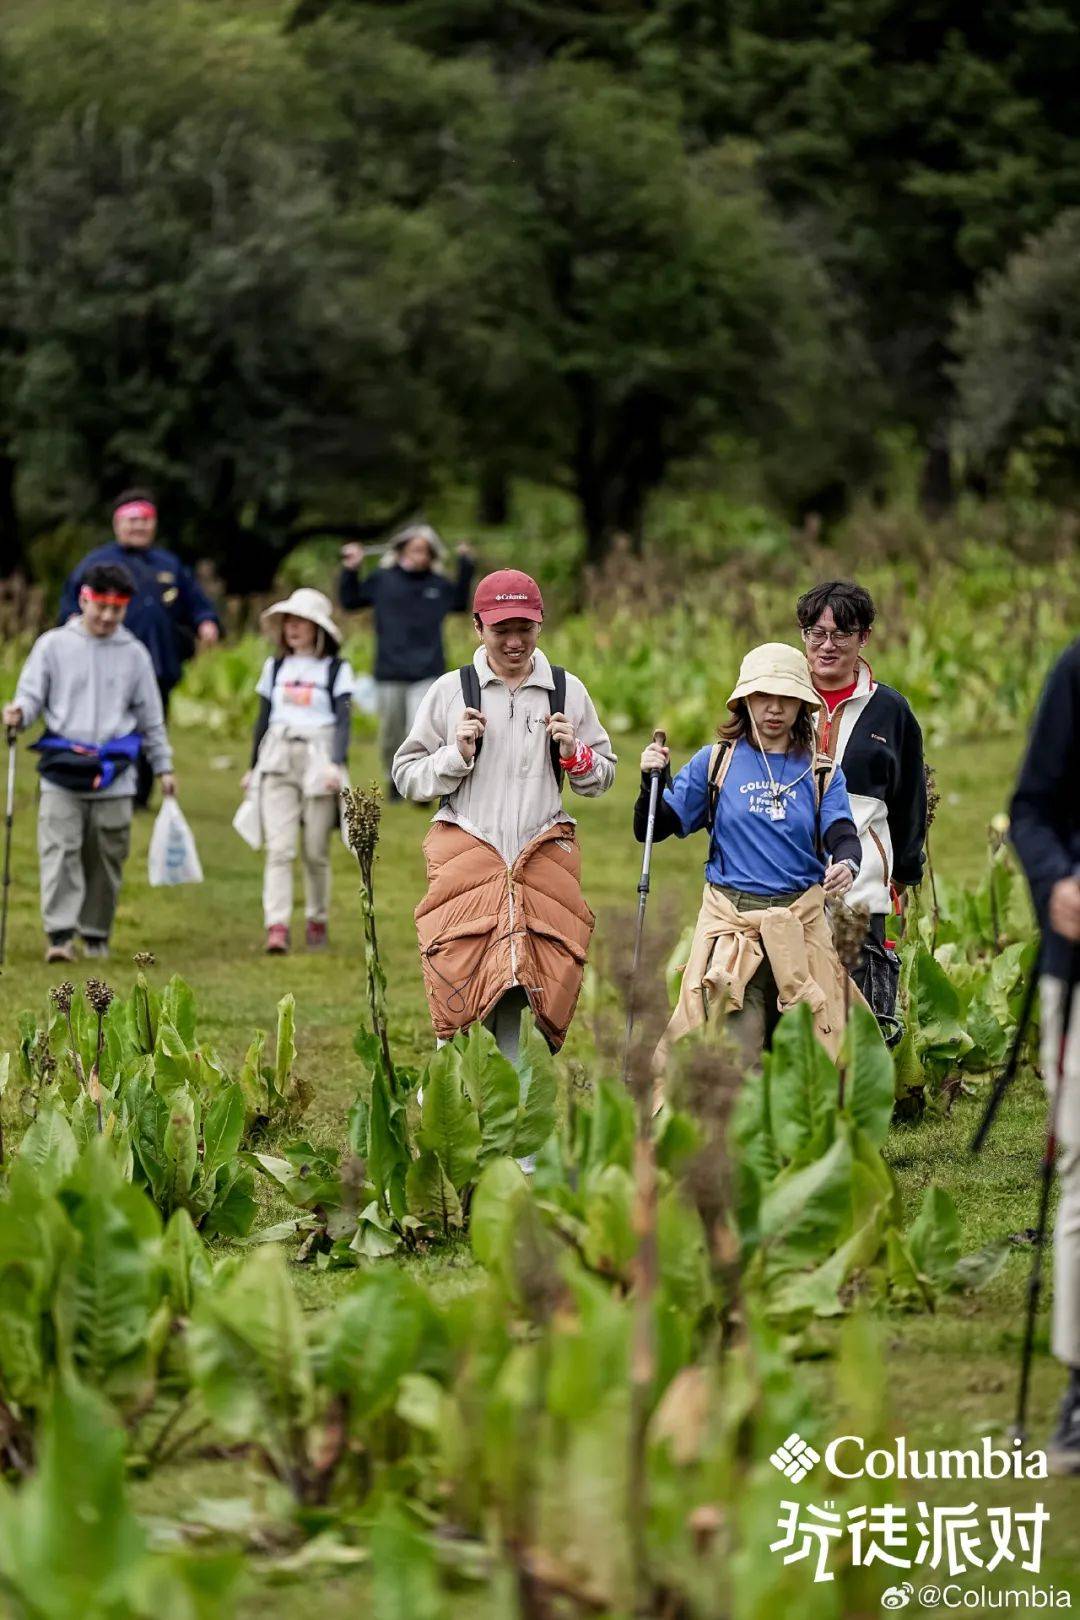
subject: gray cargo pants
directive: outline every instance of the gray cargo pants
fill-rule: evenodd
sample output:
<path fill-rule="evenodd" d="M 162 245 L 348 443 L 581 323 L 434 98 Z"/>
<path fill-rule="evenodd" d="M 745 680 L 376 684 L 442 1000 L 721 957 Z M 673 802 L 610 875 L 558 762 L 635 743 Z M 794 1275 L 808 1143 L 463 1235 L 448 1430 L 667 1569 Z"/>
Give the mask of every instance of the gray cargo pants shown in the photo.
<path fill-rule="evenodd" d="M 51 787 L 41 793 L 37 827 L 42 923 L 48 937 L 70 936 L 76 931 L 85 938 L 108 939 L 120 890 L 123 868 L 129 850 L 133 803 L 132 797 L 86 798 Z"/>
<path fill-rule="evenodd" d="M 1074 994 L 1064 1069 L 1064 1089 L 1058 1105 L 1057 1127 L 1060 1198 L 1054 1237 L 1052 1331 L 1051 1341 L 1053 1354 L 1071 1367 L 1080 1368 L 1080 988 Z M 1041 1061 L 1046 1087 L 1050 1098 L 1058 1081 L 1061 1025 L 1065 986 L 1062 981 L 1045 975 L 1040 982 L 1041 1026 Z"/>
<path fill-rule="evenodd" d="M 434 677 L 414 682 L 380 681 L 376 682 L 376 704 L 379 721 L 379 745 L 381 762 L 386 780 L 390 781 L 393 759 L 398 749 L 410 732 L 421 702 L 434 681 Z"/>

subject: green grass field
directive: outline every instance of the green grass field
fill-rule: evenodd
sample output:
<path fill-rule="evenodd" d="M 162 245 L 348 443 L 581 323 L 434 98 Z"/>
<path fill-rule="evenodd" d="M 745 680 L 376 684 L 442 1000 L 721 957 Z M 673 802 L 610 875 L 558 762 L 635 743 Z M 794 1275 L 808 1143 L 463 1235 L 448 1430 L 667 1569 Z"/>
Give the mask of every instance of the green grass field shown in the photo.
<path fill-rule="evenodd" d="M 146 884 L 146 851 L 153 817 L 137 817 L 133 850 L 106 977 L 120 990 L 131 987 L 134 951 L 154 950 L 160 979 L 178 971 L 197 991 L 201 1032 L 232 1060 L 240 1056 L 256 1026 L 272 1029 L 277 999 L 291 989 L 297 1000 L 299 1064 L 316 1092 L 305 1130 L 319 1140 L 342 1140 L 345 1112 L 361 1073 L 350 1043 L 362 1013 L 363 979 L 356 867 L 340 842 L 334 848 L 335 891 L 329 953 L 274 959 L 262 955 L 261 862 L 230 829 L 247 750 L 182 733 L 176 738 L 182 803 L 195 831 L 207 879 L 201 887 L 154 892 Z M 887 1318 L 888 1383 L 894 1427 L 918 1446 L 971 1445 L 987 1432 L 1002 1437 L 1011 1418 L 1029 1250 L 1017 1248 L 999 1277 L 981 1294 L 947 1298 L 936 1314 Z M 956 1199 L 968 1249 L 1034 1224 L 1043 1113 L 1036 1083 L 1031 1079 L 1010 1099 L 988 1151 L 976 1162 L 965 1151 L 980 1101 L 962 1097 L 951 1119 L 893 1131 L 889 1152 L 910 1211 L 935 1179 Z M 412 926 L 412 909 L 422 891 L 425 814 L 405 804 L 385 810 L 377 876 L 380 932 L 389 976 L 392 1032 L 403 1060 L 422 1061 L 431 1044 Z M 985 823 L 1008 799 L 1020 742 L 1007 739 L 968 742 L 934 759 L 943 800 L 933 837 L 938 873 L 957 880 L 975 878 L 985 857 Z M 579 803 L 587 894 L 598 915 L 597 952 L 632 924 L 639 860 L 630 825 L 641 738 L 618 739 L 622 765 L 617 786 L 604 800 Z M 20 752 L 8 959 L 0 986 L 0 1034 L 13 1047 L 20 1009 L 39 1005 L 61 972 L 44 966 L 36 903 L 35 780 L 30 757 Z M 1080 1597 L 1080 1483 L 1049 1481 L 1042 1486 L 958 1484 L 920 1488 L 927 1498 L 961 1505 L 970 1500 L 1028 1507 L 1036 1495 L 1051 1509 L 1041 1584 L 1069 1588 Z M 140 1488 L 140 1504 L 154 1514 L 177 1514 L 199 1499 L 229 1497 L 256 1489 L 241 1464 L 199 1462 L 166 1469 Z M 704 849 L 701 841 L 661 846 L 656 855 L 650 923 L 657 928 L 683 924 L 694 915 Z M 1052 1421 L 1063 1375 L 1047 1353 L 1044 1312 L 1033 1383 L 1031 1444 L 1040 1443 Z M 307 1586 L 304 1612 L 331 1617 L 354 1613 L 364 1588 L 360 1571 Z M 255 1588 L 243 1610 L 266 1618 L 297 1612 L 296 1588 Z M 349 1282 L 349 1273 L 303 1273 L 302 1297 L 313 1309 Z M 470 1261 L 462 1252 L 427 1264 L 446 1288 L 468 1287 Z M 353 748 L 352 780 L 366 783 L 375 772 L 374 748 L 365 742 Z M 587 1060 L 594 1049 L 587 1019 L 581 1013 L 566 1053 Z M 825 1390 L 825 1375 L 820 1363 L 805 1362 L 806 1379 Z M 294 937 L 303 935 L 299 888 Z M 823 1410 L 821 1437 L 834 1432 Z"/>

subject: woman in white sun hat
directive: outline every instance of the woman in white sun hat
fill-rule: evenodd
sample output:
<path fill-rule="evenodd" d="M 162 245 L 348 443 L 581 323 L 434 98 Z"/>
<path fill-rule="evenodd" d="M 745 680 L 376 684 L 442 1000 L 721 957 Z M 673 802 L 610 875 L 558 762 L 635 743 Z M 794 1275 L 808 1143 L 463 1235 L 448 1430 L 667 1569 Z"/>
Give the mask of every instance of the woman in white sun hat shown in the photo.
<path fill-rule="evenodd" d="M 656 1056 L 659 1069 L 672 1042 L 693 1028 L 722 1021 L 748 1068 L 757 1063 L 785 1007 L 808 1001 L 820 1041 L 835 1056 L 843 1033 L 845 977 L 825 914 L 825 900 L 838 898 L 850 888 L 859 868 L 861 850 L 841 769 L 815 753 L 813 715 L 820 704 L 803 653 L 785 644 L 768 643 L 746 654 L 727 706 L 731 717 L 718 729 L 718 742 L 699 749 L 671 783 L 668 749 L 651 743 L 642 756 L 642 790 L 635 808 L 635 835 L 644 842 L 650 771 L 663 770 L 666 784 L 658 808 L 655 839 L 709 831 L 705 888 L 679 1001 Z"/>
<path fill-rule="evenodd" d="M 276 644 L 276 653 L 266 660 L 256 688 L 261 702 L 254 732 L 251 768 L 244 779 L 245 790 L 256 792 L 266 857 L 263 896 L 267 952 L 282 955 L 289 950 L 293 897 L 292 866 L 300 845 L 304 871 L 307 948 L 320 949 L 326 946 L 330 880 L 329 845 L 337 823 L 340 791 L 344 783 L 350 732 L 353 671 L 339 653 L 341 633 L 333 621 L 330 599 L 316 589 L 300 588 L 262 613 L 263 628 Z"/>

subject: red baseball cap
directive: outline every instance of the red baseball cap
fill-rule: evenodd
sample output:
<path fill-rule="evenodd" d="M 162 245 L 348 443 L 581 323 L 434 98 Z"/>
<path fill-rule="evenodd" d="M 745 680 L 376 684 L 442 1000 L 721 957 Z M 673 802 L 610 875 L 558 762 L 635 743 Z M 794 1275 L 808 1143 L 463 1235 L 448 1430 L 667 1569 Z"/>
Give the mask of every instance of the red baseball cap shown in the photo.
<path fill-rule="evenodd" d="M 541 593 L 535 581 L 525 573 L 512 569 L 494 571 L 480 581 L 475 592 L 473 610 L 483 624 L 490 625 L 513 619 L 524 619 L 539 623 L 543 621 L 544 613 Z"/>

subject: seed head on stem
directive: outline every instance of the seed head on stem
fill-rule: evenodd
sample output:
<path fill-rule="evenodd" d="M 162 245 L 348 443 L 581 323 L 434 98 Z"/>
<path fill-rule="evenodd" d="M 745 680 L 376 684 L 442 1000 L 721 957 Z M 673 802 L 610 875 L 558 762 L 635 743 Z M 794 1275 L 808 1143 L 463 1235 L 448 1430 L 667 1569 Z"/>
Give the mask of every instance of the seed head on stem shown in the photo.
<path fill-rule="evenodd" d="M 849 975 L 857 966 L 870 923 L 870 911 L 863 903 L 850 907 L 840 902 L 830 907 L 830 923 L 837 954 Z"/>
<path fill-rule="evenodd" d="M 924 762 L 924 772 L 927 806 L 927 830 L 933 825 L 941 799 L 940 791 L 937 786 L 935 769 L 930 765 Z"/>
<path fill-rule="evenodd" d="M 141 951 L 134 954 L 133 959 L 134 964 L 141 969 L 153 967 L 156 963 L 156 958 L 154 953 L 150 951 Z"/>
<path fill-rule="evenodd" d="M 74 984 L 69 981 L 62 981 L 50 989 L 50 996 L 53 1002 L 62 1014 L 69 1015 L 75 992 Z"/>
<path fill-rule="evenodd" d="M 87 978 L 84 988 L 84 992 L 87 1002 L 99 1018 L 104 1016 L 115 997 L 115 993 L 105 982 L 95 978 Z"/>
<path fill-rule="evenodd" d="M 369 791 L 357 788 L 343 790 L 342 796 L 348 842 L 360 866 L 365 885 L 370 888 L 372 868 L 379 836 L 381 812 L 381 794 L 377 785 L 373 783 Z"/>

